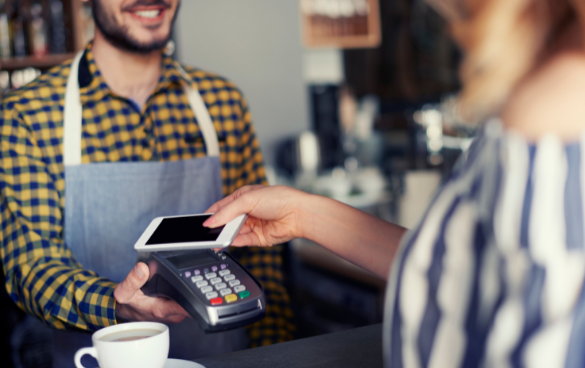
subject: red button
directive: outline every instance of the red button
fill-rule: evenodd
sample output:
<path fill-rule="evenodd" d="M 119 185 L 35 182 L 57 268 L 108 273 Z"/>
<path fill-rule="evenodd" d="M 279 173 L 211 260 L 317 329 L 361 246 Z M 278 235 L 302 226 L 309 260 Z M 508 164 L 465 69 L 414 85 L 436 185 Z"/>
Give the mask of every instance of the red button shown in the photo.
<path fill-rule="evenodd" d="M 214 305 L 219 305 L 223 303 L 223 298 L 219 297 L 217 297 L 215 298 L 210 300 L 211 304 Z"/>

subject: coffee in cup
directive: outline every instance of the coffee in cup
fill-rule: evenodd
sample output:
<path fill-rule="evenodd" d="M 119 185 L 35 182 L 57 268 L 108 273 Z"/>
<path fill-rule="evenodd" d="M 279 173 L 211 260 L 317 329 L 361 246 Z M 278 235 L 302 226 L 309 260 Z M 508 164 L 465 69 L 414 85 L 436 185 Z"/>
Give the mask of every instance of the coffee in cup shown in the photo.
<path fill-rule="evenodd" d="M 115 332 L 111 333 L 100 338 L 101 341 L 118 342 L 129 341 L 133 341 L 147 338 L 161 333 L 161 331 L 153 329 L 134 329 L 136 330 L 131 330 Z"/>
<path fill-rule="evenodd" d="M 131 322 L 103 328 L 92 335 L 93 347 L 83 348 L 77 351 L 75 358 L 76 368 L 85 368 L 81 363 L 81 357 L 87 353 L 98 360 L 100 368 L 163 368 L 168 358 L 169 346 L 169 334 L 168 327 L 164 324 L 152 322 Z"/>

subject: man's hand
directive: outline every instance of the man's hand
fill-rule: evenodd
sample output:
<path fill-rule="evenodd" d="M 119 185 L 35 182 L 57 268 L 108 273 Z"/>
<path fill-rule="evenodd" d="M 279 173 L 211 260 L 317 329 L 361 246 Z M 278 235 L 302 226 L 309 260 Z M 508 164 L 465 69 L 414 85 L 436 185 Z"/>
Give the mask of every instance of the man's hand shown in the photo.
<path fill-rule="evenodd" d="M 149 278 L 149 268 L 145 263 L 139 262 L 121 283 L 117 285 L 114 291 L 114 296 L 117 302 L 116 307 L 116 318 L 118 322 L 124 321 L 151 321 L 171 323 L 178 323 L 190 315 L 177 303 L 169 299 L 158 297 L 148 297 L 141 291 L 141 287 L 146 283 Z"/>

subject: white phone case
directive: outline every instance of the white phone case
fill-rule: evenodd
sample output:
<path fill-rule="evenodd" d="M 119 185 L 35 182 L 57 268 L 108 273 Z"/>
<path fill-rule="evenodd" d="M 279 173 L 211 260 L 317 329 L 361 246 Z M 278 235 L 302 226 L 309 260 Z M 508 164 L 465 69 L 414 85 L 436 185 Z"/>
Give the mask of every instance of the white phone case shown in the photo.
<path fill-rule="evenodd" d="M 155 218 L 150 224 L 135 244 L 134 249 L 138 252 L 152 252 L 163 251 L 186 250 L 192 250 L 218 248 L 224 248 L 230 246 L 238 234 L 247 219 L 247 215 L 242 215 L 226 224 L 219 236 L 215 241 L 208 241 L 161 244 L 146 244 L 163 220 L 167 218 L 192 217 L 197 216 L 208 216 L 212 214 L 193 214 L 193 215 L 161 217 Z"/>

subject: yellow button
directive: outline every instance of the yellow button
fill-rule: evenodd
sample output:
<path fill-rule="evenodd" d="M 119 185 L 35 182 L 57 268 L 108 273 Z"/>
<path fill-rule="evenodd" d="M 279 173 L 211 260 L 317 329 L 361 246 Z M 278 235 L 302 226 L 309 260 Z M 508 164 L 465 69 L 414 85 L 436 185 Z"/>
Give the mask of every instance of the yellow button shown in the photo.
<path fill-rule="evenodd" d="M 229 294 L 224 297 L 227 303 L 229 303 L 237 301 L 238 298 L 237 297 L 235 294 Z"/>

